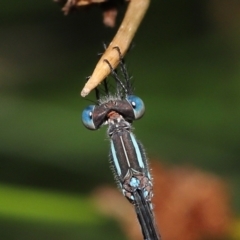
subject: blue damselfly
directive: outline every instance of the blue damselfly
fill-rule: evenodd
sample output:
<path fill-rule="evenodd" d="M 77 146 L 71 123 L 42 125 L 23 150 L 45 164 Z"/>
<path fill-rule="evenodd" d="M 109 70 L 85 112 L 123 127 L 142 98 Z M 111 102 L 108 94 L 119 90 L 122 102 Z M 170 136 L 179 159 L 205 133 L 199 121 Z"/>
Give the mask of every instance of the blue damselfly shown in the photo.
<path fill-rule="evenodd" d="M 82 120 L 85 127 L 91 130 L 95 130 L 99 128 L 103 125 L 108 125 L 108 130 L 107 132 L 110 139 L 111 146 L 110 154 L 111 162 L 116 180 L 124 196 L 135 206 L 135 210 L 142 230 L 143 236 L 145 240 L 159 240 L 160 238 L 154 217 L 152 204 L 151 200 L 153 195 L 152 190 L 152 180 L 148 166 L 145 152 L 142 145 L 138 142 L 133 134 L 131 125 L 132 121 L 139 119 L 143 116 L 145 109 L 143 101 L 138 97 L 133 94 L 133 87 L 127 72 L 126 66 L 123 59 L 119 48 L 115 47 L 116 51 L 118 51 L 120 58 L 120 69 L 124 78 L 122 81 L 116 71 L 115 71 L 107 60 L 104 61 L 109 65 L 113 76 L 116 81 L 116 90 L 114 94 L 110 95 L 107 83 L 104 84 L 105 88 L 104 96 L 100 96 L 100 92 L 96 88 L 97 104 L 88 106 L 82 113 Z"/>

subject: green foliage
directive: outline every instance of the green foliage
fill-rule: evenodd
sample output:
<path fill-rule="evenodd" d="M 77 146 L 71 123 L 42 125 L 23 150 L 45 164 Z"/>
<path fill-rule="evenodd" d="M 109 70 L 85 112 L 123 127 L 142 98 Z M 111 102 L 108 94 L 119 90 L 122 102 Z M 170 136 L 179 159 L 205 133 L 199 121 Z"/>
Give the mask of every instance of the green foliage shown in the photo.
<path fill-rule="evenodd" d="M 5 185 L 0 185 L 0 194 L 5 197 L 0 199 L 0 217 L 4 217 L 22 220 L 45 222 L 61 223 L 68 224 L 99 224 L 102 220 L 97 214 L 94 206 L 89 199 L 75 195 L 60 193 L 43 191 L 39 191 L 31 189 L 12 187 Z"/>

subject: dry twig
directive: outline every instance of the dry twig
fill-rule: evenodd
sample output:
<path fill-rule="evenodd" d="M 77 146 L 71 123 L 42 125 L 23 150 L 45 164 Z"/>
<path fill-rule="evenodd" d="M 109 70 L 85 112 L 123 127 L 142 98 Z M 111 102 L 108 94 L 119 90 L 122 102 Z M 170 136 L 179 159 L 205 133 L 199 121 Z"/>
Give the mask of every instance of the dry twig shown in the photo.
<path fill-rule="evenodd" d="M 123 56 L 124 56 L 129 47 L 134 36 L 149 6 L 150 0 L 131 0 L 124 18 L 121 24 L 117 33 L 97 64 L 94 70 L 92 75 L 87 82 L 81 92 L 81 96 L 84 97 L 89 94 L 91 90 L 95 88 L 99 84 L 100 84 L 102 80 L 108 76 L 110 72 L 109 66 L 104 62 L 106 58 L 115 69 L 119 63 L 119 56 L 117 51 L 112 48 L 118 46 L 120 49 Z"/>

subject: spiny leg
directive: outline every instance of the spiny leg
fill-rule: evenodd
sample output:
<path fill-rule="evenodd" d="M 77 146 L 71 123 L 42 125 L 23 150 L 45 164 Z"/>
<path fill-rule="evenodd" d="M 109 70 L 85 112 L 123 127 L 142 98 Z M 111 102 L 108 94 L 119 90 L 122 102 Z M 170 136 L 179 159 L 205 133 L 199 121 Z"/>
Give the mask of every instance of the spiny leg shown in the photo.
<path fill-rule="evenodd" d="M 107 97 L 109 97 L 109 90 L 107 82 L 107 78 L 105 78 L 103 82 L 104 83 L 104 87 Z"/>
<path fill-rule="evenodd" d="M 123 56 L 122 56 L 120 48 L 118 46 L 114 46 L 116 47 L 113 47 L 113 49 L 116 49 L 119 55 L 120 65 L 121 70 L 123 74 L 126 84 L 128 92 L 128 94 L 132 94 L 132 86 L 130 82 L 130 78 L 128 72 Z"/>
<path fill-rule="evenodd" d="M 123 89 L 126 95 L 127 93 L 128 95 L 128 92 L 125 86 L 118 76 L 117 74 L 113 68 L 110 63 L 107 59 L 104 59 L 104 60 L 108 65 L 114 78 L 115 78 L 116 82 L 120 84 L 120 85 Z M 120 92 L 118 87 L 117 90 L 117 94 L 120 95 Z"/>

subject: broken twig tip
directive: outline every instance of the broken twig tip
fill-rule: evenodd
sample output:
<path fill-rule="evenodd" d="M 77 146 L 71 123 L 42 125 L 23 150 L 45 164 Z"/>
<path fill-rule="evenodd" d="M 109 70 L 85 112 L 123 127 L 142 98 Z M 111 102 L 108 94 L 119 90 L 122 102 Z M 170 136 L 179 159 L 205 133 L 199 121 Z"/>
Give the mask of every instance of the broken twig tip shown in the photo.
<path fill-rule="evenodd" d="M 86 88 L 82 88 L 84 89 L 81 91 L 81 96 L 84 97 L 85 97 L 89 94 L 90 90 L 91 89 Z"/>

